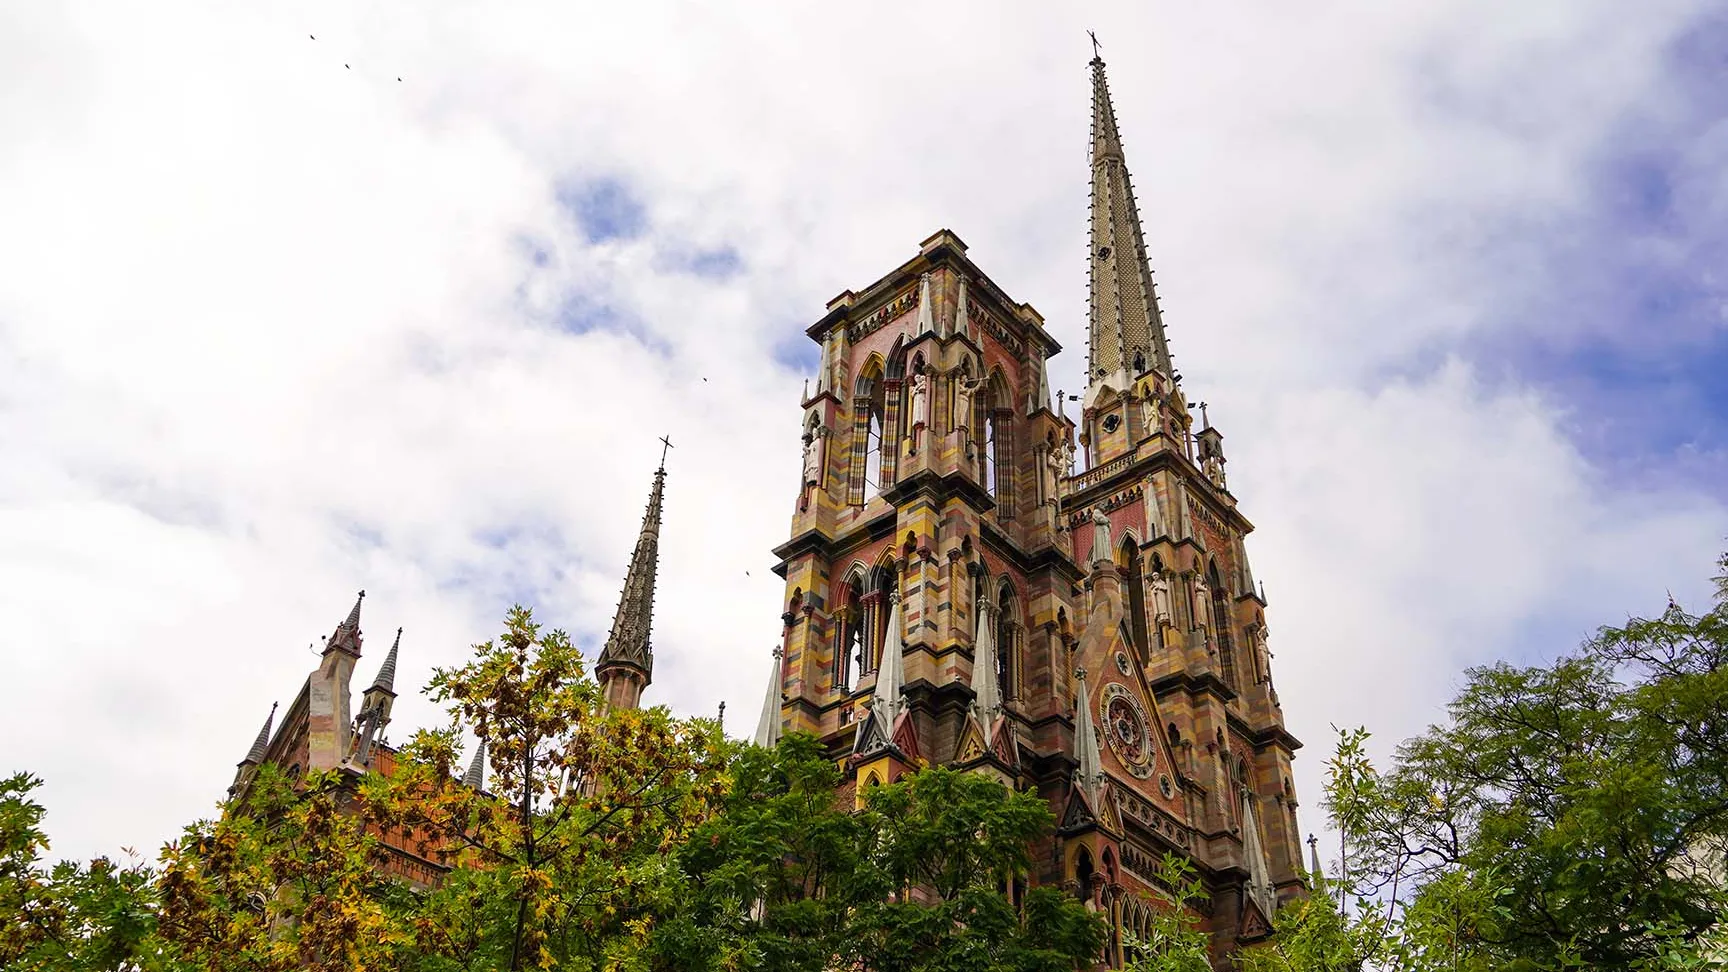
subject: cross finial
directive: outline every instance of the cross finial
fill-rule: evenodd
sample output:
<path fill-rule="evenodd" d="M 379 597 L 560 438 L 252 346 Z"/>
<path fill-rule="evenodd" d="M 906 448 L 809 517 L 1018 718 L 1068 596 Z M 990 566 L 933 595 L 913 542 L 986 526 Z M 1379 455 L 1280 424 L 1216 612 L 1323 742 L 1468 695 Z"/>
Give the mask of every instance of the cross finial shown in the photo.
<path fill-rule="evenodd" d="M 1089 30 L 1087 31 L 1094 49 L 1094 59 L 1100 59 L 1100 44 L 1094 31 Z"/>
<path fill-rule="evenodd" d="M 664 472 L 664 465 L 668 449 L 673 447 L 669 440 L 669 435 L 663 436 L 659 439 L 663 444 L 662 458 L 660 464 L 660 471 Z"/>

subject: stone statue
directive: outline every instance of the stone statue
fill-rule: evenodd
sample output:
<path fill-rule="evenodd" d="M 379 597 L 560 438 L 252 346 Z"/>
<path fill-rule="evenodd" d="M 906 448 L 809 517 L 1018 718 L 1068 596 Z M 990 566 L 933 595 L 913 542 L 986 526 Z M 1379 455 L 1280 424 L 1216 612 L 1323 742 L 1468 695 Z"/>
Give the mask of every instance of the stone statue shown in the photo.
<path fill-rule="evenodd" d="M 1225 489 L 1225 479 L 1222 459 L 1216 455 L 1204 457 L 1202 464 L 1202 470 L 1215 487 Z"/>
<path fill-rule="evenodd" d="M 978 389 L 984 384 L 985 378 L 970 378 L 957 374 L 955 381 L 954 406 L 954 418 L 953 423 L 956 428 L 969 428 L 972 417 L 973 401 Z"/>
<path fill-rule="evenodd" d="M 929 375 L 921 372 L 913 378 L 912 397 L 912 425 L 915 427 L 927 425 L 928 421 Z"/>
<path fill-rule="evenodd" d="M 1161 430 L 1161 417 L 1156 394 L 1149 391 L 1148 396 L 1141 401 L 1141 418 L 1143 428 L 1148 435 Z"/>
<path fill-rule="evenodd" d="M 814 429 L 803 436 L 803 481 L 805 485 L 813 485 L 820 486 L 822 477 L 821 462 L 821 445 L 818 439 L 818 431 Z"/>
<path fill-rule="evenodd" d="M 1211 610 L 1210 595 L 1210 590 L 1203 576 L 1197 575 L 1194 582 L 1194 589 L 1195 627 L 1204 629 L 1209 627 L 1208 618 Z"/>
<path fill-rule="evenodd" d="M 1066 495 L 1067 487 L 1065 480 L 1072 470 L 1073 452 L 1072 445 L 1065 436 L 1057 443 L 1057 451 L 1059 472 L 1057 478 L 1057 500 Z"/>
<path fill-rule="evenodd" d="M 1113 549 L 1109 516 L 1101 509 L 1095 508 L 1091 515 L 1094 531 L 1094 538 L 1091 559 L 1094 563 L 1112 558 Z"/>
<path fill-rule="evenodd" d="M 1154 609 L 1155 620 L 1162 622 L 1168 622 L 1171 618 L 1171 610 L 1170 587 L 1167 577 L 1161 572 L 1154 572 L 1151 577 L 1150 584 Z"/>
<path fill-rule="evenodd" d="M 1063 466 L 1060 450 L 1054 447 L 1046 450 L 1042 472 L 1044 504 L 1057 504 L 1059 484 L 1066 471 Z"/>
<path fill-rule="evenodd" d="M 1268 646 L 1268 632 L 1264 625 L 1255 628 L 1252 636 L 1257 660 L 1259 681 L 1268 681 L 1270 677 L 1270 659 L 1271 655 Z"/>

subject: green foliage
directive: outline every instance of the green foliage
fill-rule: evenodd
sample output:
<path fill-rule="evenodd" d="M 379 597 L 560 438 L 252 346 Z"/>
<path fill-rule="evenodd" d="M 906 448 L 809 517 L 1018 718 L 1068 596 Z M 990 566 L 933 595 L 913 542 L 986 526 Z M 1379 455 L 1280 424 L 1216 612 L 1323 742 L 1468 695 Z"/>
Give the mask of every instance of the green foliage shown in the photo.
<path fill-rule="evenodd" d="M 1602 629 L 1576 653 L 1544 666 L 1497 665 L 1469 670 L 1466 684 L 1448 708 L 1449 721 L 1401 745 L 1388 772 L 1378 772 L 1365 754 L 1366 731 L 1343 732 L 1328 771 L 1325 804 L 1343 844 L 1330 891 L 1354 905 L 1342 912 L 1332 900 L 1286 911 L 1278 920 L 1279 937 L 1247 964 L 1259 969 L 1677 969 L 1728 968 L 1720 931 L 1728 910 L 1722 863 L 1728 824 L 1728 559 L 1723 557 L 1713 608 L 1695 616 L 1672 602 L 1660 616 Z"/>
<path fill-rule="evenodd" d="M 1155 913 L 1146 938 L 1124 934 L 1124 948 L 1130 957 L 1124 972 L 1211 972 L 1209 938 L 1200 926 L 1200 919 L 1193 908 L 1208 896 L 1193 864 L 1188 859 L 1165 855 L 1154 878 L 1169 891 L 1169 907 Z"/>
<path fill-rule="evenodd" d="M 146 944 L 155 923 L 151 870 L 139 864 L 119 865 L 103 856 L 83 865 L 67 861 L 45 869 L 41 859 L 50 846 L 41 826 L 45 810 L 29 796 L 42 782 L 29 774 L 19 773 L 0 781 L 0 968 L 11 970 L 91 969 L 155 967 Z"/>
<path fill-rule="evenodd" d="M 690 905 L 654 939 L 654 969 L 822 970 L 836 967 L 891 972 L 950 970 L 1069 970 L 1101 950 L 1104 931 L 1098 918 L 1055 889 L 1033 889 L 1014 908 L 1001 890 L 1029 868 L 1028 848 L 1048 834 L 1054 819 L 1037 795 L 1016 793 L 986 777 L 930 768 L 869 792 L 861 811 L 835 802 L 839 773 L 812 736 L 791 733 L 774 751 L 748 747 L 732 763 L 732 787 L 723 812 L 699 827 L 675 857 L 689 882 Z"/>

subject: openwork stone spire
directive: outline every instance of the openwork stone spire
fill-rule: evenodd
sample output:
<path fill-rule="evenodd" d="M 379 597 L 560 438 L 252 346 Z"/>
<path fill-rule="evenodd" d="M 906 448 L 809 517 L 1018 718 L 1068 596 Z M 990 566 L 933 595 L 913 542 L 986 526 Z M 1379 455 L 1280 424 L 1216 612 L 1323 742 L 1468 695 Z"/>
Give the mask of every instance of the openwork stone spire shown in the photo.
<path fill-rule="evenodd" d="M 1110 380 L 1119 390 L 1145 370 L 1154 369 L 1171 378 L 1173 371 L 1142 235 L 1142 230 L 1107 84 L 1103 59 L 1096 57 L 1091 62 L 1093 83 L 1092 166 L 1090 227 L 1089 388 Z"/>
<path fill-rule="evenodd" d="M 975 645 L 972 683 L 975 693 L 973 705 L 974 715 L 986 730 L 1001 710 L 1002 702 L 997 675 L 996 647 L 994 637 L 993 608 L 986 598 L 980 598 L 978 608 L 978 619 Z"/>
<path fill-rule="evenodd" d="M 658 542 L 662 516 L 662 502 L 666 472 L 663 459 L 654 476 L 650 498 L 628 570 L 614 621 L 608 639 L 597 660 L 596 674 L 602 682 L 608 681 L 609 673 L 621 665 L 636 668 L 642 675 L 638 691 L 650 681 L 652 669 L 651 630 L 653 601 L 657 574 Z"/>
<path fill-rule="evenodd" d="M 487 748 L 484 739 L 479 741 L 463 780 L 463 784 L 474 790 L 483 790 L 485 777 L 486 754 Z"/>

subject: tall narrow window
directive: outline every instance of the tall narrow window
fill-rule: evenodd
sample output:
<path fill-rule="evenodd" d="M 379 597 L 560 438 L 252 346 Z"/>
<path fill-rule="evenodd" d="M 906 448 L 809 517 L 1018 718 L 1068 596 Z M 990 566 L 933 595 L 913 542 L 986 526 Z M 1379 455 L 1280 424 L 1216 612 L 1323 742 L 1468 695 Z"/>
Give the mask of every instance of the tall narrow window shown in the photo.
<path fill-rule="evenodd" d="M 879 493 L 882 487 L 882 462 L 883 458 L 882 423 L 880 415 L 873 407 L 869 415 L 865 450 L 865 493 L 866 499 Z"/>
<path fill-rule="evenodd" d="M 1120 559 L 1124 567 L 1123 583 L 1127 590 L 1131 634 L 1139 652 L 1139 659 L 1143 662 L 1150 654 L 1150 647 L 1148 643 L 1144 584 L 1138 551 L 1132 536 L 1124 536 L 1120 551 Z"/>
<path fill-rule="evenodd" d="M 1219 655 L 1221 674 L 1224 682 L 1233 691 L 1238 691 L 1234 643 L 1232 635 L 1232 621 L 1228 600 L 1229 596 L 1220 576 L 1215 562 L 1209 565 L 1207 580 L 1211 590 L 1213 625 Z M 1204 609 L 1205 605 L 1196 605 L 1196 609 Z"/>
<path fill-rule="evenodd" d="M 983 452 L 984 474 L 984 484 L 987 491 L 994 497 L 998 494 L 997 440 L 999 421 L 996 413 L 992 410 L 986 414 Z"/>
<path fill-rule="evenodd" d="M 858 677 L 863 665 L 862 655 L 864 615 L 862 602 L 863 592 L 860 579 L 854 575 L 845 591 L 845 602 L 840 609 L 838 641 L 835 651 L 835 686 L 838 691 L 848 694 L 856 688 Z"/>
<path fill-rule="evenodd" d="M 996 659 L 998 684 L 1000 697 L 1005 700 L 1016 697 L 1015 682 L 1019 650 L 1018 639 L 1018 607 L 1012 587 L 1005 580 L 1001 586 L 997 600 L 996 635 L 997 649 Z"/>

